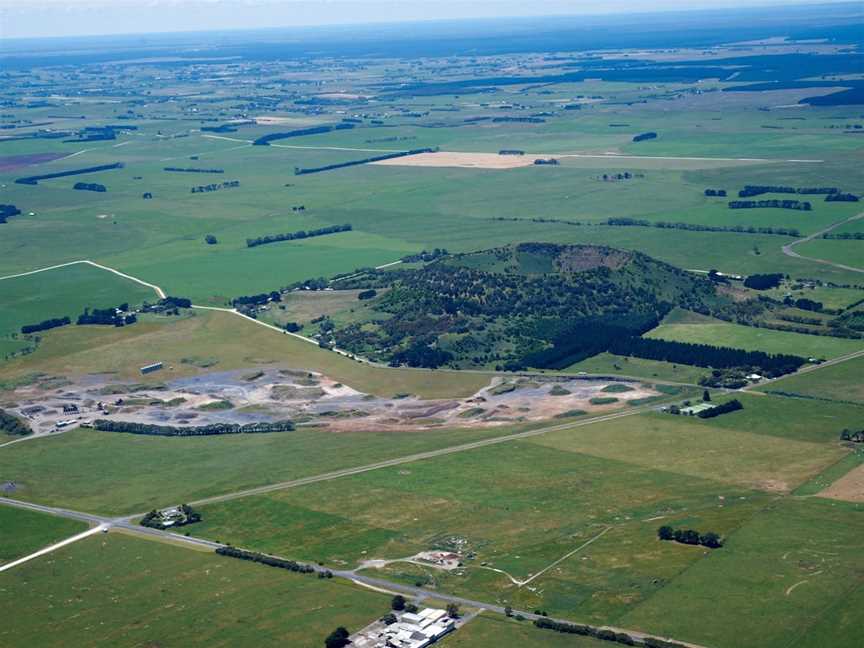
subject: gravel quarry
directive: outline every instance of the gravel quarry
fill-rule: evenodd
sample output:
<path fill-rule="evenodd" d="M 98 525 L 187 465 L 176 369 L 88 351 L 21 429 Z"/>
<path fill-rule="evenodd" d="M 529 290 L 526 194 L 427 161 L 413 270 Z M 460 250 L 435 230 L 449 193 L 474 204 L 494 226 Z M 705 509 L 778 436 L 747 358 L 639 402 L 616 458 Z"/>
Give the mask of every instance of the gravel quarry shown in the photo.
<path fill-rule="evenodd" d="M 3 407 L 27 420 L 38 435 L 51 434 L 100 419 L 178 426 L 200 426 L 218 423 L 246 423 L 291 420 L 300 426 L 314 426 L 336 431 L 371 430 L 411 431 L 450 427 L 482 427 L 574 417 L 608 410 L 630 402 L 660 396 L 651 386 L 638 382 L 613 382 L 585 377 L 493 377 L 487 386 L 465 399 L 422 399 L 407 393 L 386 399 L 366 394 L 319 373 L 288 368 L 271 367 L 203 373 L 196 376 L 143 383 L 119 382 L 113 375 L 99 374 L 71 377 L 46 377 L 4 393 Z"/>

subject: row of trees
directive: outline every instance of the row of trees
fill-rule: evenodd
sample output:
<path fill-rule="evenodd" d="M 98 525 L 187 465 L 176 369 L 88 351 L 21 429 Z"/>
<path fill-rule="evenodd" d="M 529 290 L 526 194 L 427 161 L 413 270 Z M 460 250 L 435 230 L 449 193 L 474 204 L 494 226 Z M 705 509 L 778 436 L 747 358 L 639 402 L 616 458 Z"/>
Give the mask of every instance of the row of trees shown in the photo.
<path fill-rule="evenodd" d="M 657 638 L 647 637 L 641 640 L 636 640 L 628 634 L 581 624 L 574 624 L 562 621 L 558 621 L 543 617 L 534 620 L 534 624 L 536 628 L 552 630 L 561 633 L 593 637 L 598 639 L 630 646 L 642 645 L 648 648 L 685 648 L 683 644 L 672 642 Z"/>
<path fill-rule="evenodd" d="M 71 319 L 67 316 L 60 318 L 56 318 L 45 320 L 37 324 L 24 325 L 21 329 L 21 334 L 29 334 L 64 326 L 71 324 Z"/>
<path fill-rule="evenodd" d="M 319 167 L 305 168 L 295 167 L 294 175 L 300 175 L 316 173 L 375 162 L 424 153 L 434 152 L 433 148 L 422 148 L 412 150 L 392 153 L 339 163 L 332 164 Z"/>
<path fill-rule="evenodd" d="M 849 193 L 837 193 L 833 194 L 827 195 L 825 201 L 828 202 L 857 202 L 860 200 L 859 196 Z"/>
<path fill-rule="evenodd" d="M 762 200 L 756 201 L 748 200 L 730 201 L 727 206 L 731 209 L 771 208 L 777 208 L 806 211 L 811 211 L 812 207 L 811 202 L 788 199 L 784 200 L 774 199 Z"/>
<path fill-rule="evenodd" d="M 292 560 L 278 558 L 257 552 L 253 552 L 229 546 L 216 548 L 215 552 L 220 555 L 250 561 L 299 573 L 310 574 L 316 571 L 313 566 L 306 564 L 298 563 Z"/>
<path fill-rule="evenodd" d="M 690 545 L 701 545 L 712 549 L 722 547 L 723 543 L 721 537 L 717 534 L 713 532 L 709 532 L 702 534 L 695 530 L 689 529 L 674 529 L 670 526 L 663 525 L 658 530 L 658 539 L 665 541 L 673 541 Z"/>
<path fill-rule="evenodd" d="M 742 198 L 747 197 L 751 197 L 769 193 L 804 194 L 816 195 L 825 194 L 836 194 L 840 192 L 840 189 L 836 187 L 821 187 L 799 188 L 788 186 L 756 185 L 746 185 L 743 189 L 738 192 L 738 197 Z"/>
<path fill-rule="evenodd" d="M 264 293 L 248 296 L 241 296 L 232 300 L 232 303 L 235 308 L 261 305 L 271 302 L 281 302 L 281 293 L 278 291 L 273 291 L 268 293 Z"/>
<path fill-rule="evenodd" d="M 199 173 L 223 174 L 225 169 L 219 168 L 191 168 L 169 167 L 164 167 L 163 170 L 167 172 Z"/>
<path fill-rule="evenodd" d="M 120 162 L 115 163 L 82 168 L 47 174 L 23 177 L 15 180 L 15 183 L 31 185 L 35 185 L 42 180 L 51 179 L 75 175 L 94 173 L 109 170 L 123 168 L 124 164 Z"/>
<path fill-rule="evenodd" d="M 213 183 L 201 186 L 192 186 L 190 193 L 201 193 L 217 191 L 224 188 L 235 188 L 240 186 L 240 180 L 233 180 L 231 181 L 226 181 L 221 183 Z"/>
<path fill-rule="evenodd" d="M 720 404 L 708 409 L 697 412 L 697 417 L 704 419 L 713 418 L 724 414 L 743 409 L 743 405 L 736 398 L 727 402 Z"/>
<path fill-rule="evenodd" d="M 6 434 L 10 435 L 25 436 L 31 434 L 32 430 L 26 422 L 0 408 L 0 431 Z"/>
<path fill-rule="evenodd" d="M 864 240 L 864 232 L 843 232 L 841 233 L 827 233 L 822 235 L 822 239 L 850 240 Z"/>
<path fill-rule="evenodd" d="M 143 435 L 179 437 L 263 433 L 292 431 L 296 428 L 292 421 L 260 422 L 246 424 L 218 423 L 201 426 L 173 426 L 150 424 L 131 421 L 116 421 L 104 419 L 97 419 L 93 424 L 94 429 L 111 432 L 120 432 Z"/>
<path fill-rule="evenodd" d="M 296 232 L 270 235 L 254 238 L 247 238 L 246 243 L 249 248 L 272 243 L 279 242 L 297 240 L 349 231 L 353 229 L 351 224 L 343 224 L 324 227 L 313 230 L 300 230 Z"/>
<path fill-rule="evenodd" d="M 756 367 L 771 378 L 793 372 L 807 362 L 806 358 L 784 354 L 770 354 L 760 351 L 750 351 L 728 347 L 722 347 L 703 344 L 687 343 L 639 337 L 635 336 L 614 340 L 607 350 L 618 355 L 714 368 Z"/>
<path fill-rule="evenodd" d="M 761 227 L 737 225 L 733 226 L 717 226 L 691 223 L 658 221 L 653 223 L 647 220 L 624 217 L 615 217 L 607 219 L 606 224 L 610 226 L 621 226 L 654 227 L 664 229 L 675 229 L 688 231 L 762 234 L 800 237 L 800 232 L 797 228 L 774 227 Z"/>
<path fill-rule="evenodd" d="M 270 144 L 270 142 L 289 138 L 319 134 L 327 133 L 336 130 L 352 129 L 355 125 L 348 123 L 341 123 L 333 125 L 325 125 L 306 128 L 289 131 L 272 133 L 260 137 L 253 141 L 253 145 L 260 146 L 265 146 Z"/>

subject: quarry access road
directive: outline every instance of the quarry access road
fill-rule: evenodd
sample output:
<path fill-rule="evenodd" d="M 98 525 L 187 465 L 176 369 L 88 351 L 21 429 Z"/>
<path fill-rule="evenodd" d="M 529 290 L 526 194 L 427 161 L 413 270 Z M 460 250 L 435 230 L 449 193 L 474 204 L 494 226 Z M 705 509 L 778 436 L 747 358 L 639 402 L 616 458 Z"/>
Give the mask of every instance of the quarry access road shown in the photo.
<path fill-rule="evenodd" d="M 827 233 L 845 224 L 864 218 L 864 211 L 858 214 L 833 224 L 819 231 L 797 240 L 793 242 L 782 246 L 781 250 L 783 254 L 792 257 L 811 261 L 848 271 L 864 273 L 864 268 L 846 265 L 819 258 L 802 255 L 793 250 L 794 247 L 818 238 Z"/>

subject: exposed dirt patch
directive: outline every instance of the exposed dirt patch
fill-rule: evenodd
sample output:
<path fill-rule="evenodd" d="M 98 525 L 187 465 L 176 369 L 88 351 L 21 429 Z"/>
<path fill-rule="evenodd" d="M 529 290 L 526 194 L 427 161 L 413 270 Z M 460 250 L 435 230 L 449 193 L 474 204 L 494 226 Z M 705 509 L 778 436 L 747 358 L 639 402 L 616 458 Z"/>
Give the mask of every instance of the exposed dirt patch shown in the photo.
<path fill-rule="evenodd" d="M 618 269 L 627 263 L 632 256 L 625 251 L 593 246 L 574 246 L 563 250 L 557 260 L 557 266 L 561 272 L 580 272 L 603 266 L 612 269 Z"/>
<path fill-rule="evenodd" d="M 0 156 L 0 172 L 12 171 L 21 168 L 48 162 L 64 157 L 67 154 L 59 153 L 35 153 L 31 154 Z"/>
<path fill-rule="evenodd" d="M 613 405 L 602 397 L 610 382 L 569 378 L 497 378 L 470 398 L 425 400 L 412 396 L 389 398 L 373 398 L 320 374 L 281 367 L 202 373 L 196 376 L 153 384 L 117 383 L 116 377 L 107 375 L 78 377 L 61 386 L 36 384 L 17 388 L 14 393 L 15 411 L 29 421 L 34 430 L 42 434 L 73 428 L 82 422 L 107 419 L 166 425 L 196 425 L 291 420 L 300 425 L 314 425 L 337 431 L 416 431 L 447 427 L 484 427 L 540 421 L 596 411 L 605 411 L 631 400 L 657 396 L 656 392 L 638 383 L 629 383 L 629 390 L 620 394 L 622 403 Z"/>
<path fill-rule="evenodd" d="M 371 164 L 387 166 L 445 167 L 496 169 L 500 170 L 531 166 L 537 156 L 527 155 L 501 155 L 494 153 L 435 152 L 433 153 L 424 153 L 379 161 Z"/>
<path fill-rule="evenodd" d="M 852 470 L 819 493 L 818 496 L 821 497 L 851 502 L 864 502 L 864 465 L 860 465 Z"/>

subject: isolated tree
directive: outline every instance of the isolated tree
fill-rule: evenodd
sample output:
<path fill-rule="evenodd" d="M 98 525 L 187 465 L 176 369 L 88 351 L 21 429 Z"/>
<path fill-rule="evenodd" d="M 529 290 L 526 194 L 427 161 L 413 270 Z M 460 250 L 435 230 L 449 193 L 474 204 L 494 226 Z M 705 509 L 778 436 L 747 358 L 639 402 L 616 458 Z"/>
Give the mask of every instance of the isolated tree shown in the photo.
<path fill-rule="evenodd" d="M 210 234 L 206 234 L 204 238 L 205 242 L 209 245 L 213 245 L 218 243 L 217 239 L 214 235 Z"/>
<path fill-rule="evenodd" d="M 703 402 L 711 402 L 711 397 L 709 392 L 707 389 L 703 391 L 703 395 L 702 398 Z"/>
<path fill-rule="evenodd" d="M 513 617 L 513 612 L 512 607 L 508 606 L 504 607 L 505 616 L 509 617 Z"/>
<path fill-rule="evenodd" d="M 388 614 L 381 618 L 381 622 L 389 626 L 398 621 L 396 615 L 392 613 L 388 613 Z"/>
<path fill-rule="evenodd" d="M 454 603 L 449 603 L 446 608 L 447 614 L 450 618 L 454 619 L 458 619 L 460 615 L 459 614 L 459 608 L 458 604 Z"/>
<path fill-rule="evenodd" d="M 401 595 L 397 595 L 393 597 L 391 603 L 391 607 L 393 610 L 400 611 L 404 610 L 406 605 L 406 599 Z"/>
<path fill-rule="evenodd" d="M 340 626 L 329 635 L 325 640 L 325 648 L 342 648 L 349 644 L 349 633 L 347 629 Z"/>

